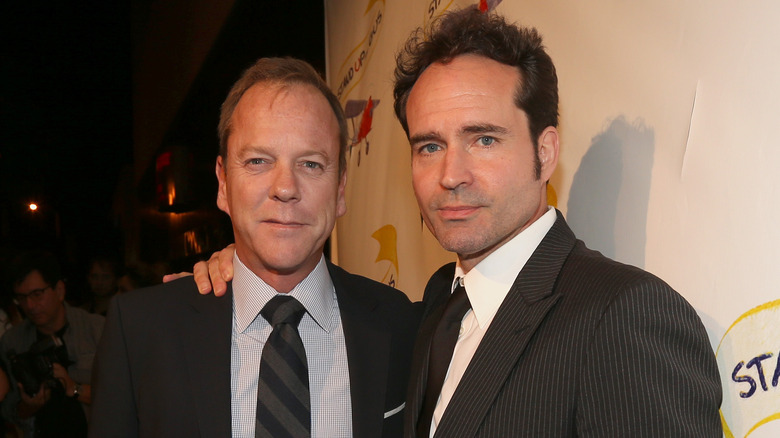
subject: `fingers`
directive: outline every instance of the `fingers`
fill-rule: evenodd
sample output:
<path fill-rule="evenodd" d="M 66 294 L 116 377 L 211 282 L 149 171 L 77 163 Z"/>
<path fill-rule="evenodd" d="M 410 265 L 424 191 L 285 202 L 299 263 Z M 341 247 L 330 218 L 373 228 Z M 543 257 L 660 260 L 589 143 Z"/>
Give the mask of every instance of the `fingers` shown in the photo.
<path fill-rule="evenodd" d="M 24 387 L 21 383 L 17 383 L 17 384 L 20 394 L 22 401 L 28 404 L 32 404 L 32 400 L 33 400 L 25 391 Z"/>
<path fill-rule="evenodd" d="M 56 363 L 52 363 L 52 373 L 54 377 L 60 379 L 64 378 L 64 376 L 67 376 L 67 372 L 64 367 L 60 364 L 55 362 Z"/>
<path fill-rule="evenodd" d="M 189 276 L 191 276 L 194 274 L 187 272 L 181 272 L 179 273 L 167 274 L 163 276 L 163 280 L 162 278 L 163 283 L 165 283 L 181 278 Z"/>
<path fill-rule="evenodd" d="M 221 296 L 225 294 L 227 287 L 227 285 L 220 271 L 220 263 L 221 253 L 225 250 L 214 253 L 208 262 L 208 271 L 213 287 L 215 296 Z"/>
<path fill-rule="evenodd" d="M 227 282 L 233 279 L 233 257 L 235 253 L 235 245 L 232 244 L 222 250 L 214 253 L 207 262 L 198 262 L 193 268 L 194 279 L 201 294 L 207 294 L 213 291 L 216 296 L 221 296 L 225 294 L 227 289 Z"/>
<path fill-rule="evenodd" d="M 68 377 L 67 372 L 65 372 L 64 368 L 58 364 L 54 363 L 52 370 L 53 377 L 57 379 L 61 384 L 63 388 L 67 389 L 68 383 L 66 377 Z"/>
<path fill-rule="evenodd" d="M 209 267 L 207 263 L 208 262 L 200 261 L 194 265 L 193 270 L 194 279 L 200 293 L 205 295 L 211 292 L 212 286 L 209 277 Z M 214 257 L 212 254 L 212 258 Z"/>
<path fill-rule="evenodd" d="M 41 383 L 38 391 L 31 397 L 25 392 L 23 387 L 21 383 L 18 383 L 18 385 L 22 401 L 28 405 L 35 408 L 36 410 L 45 404 L 49 399 L 49 392 L 48 388 L 46 388 L 44 383 Z"/>
<path fill-rule="evenodd" d="M 52 363 L 52 376 L 59 380 L 66 392 L 70 392 L 70 388 L 72 388 L 75 384 L 70 377 L 65 367 L 58 363 Z"/>
<path fill-rule="evenodd" d="M 223 295 L 227 288 L 226 282 L 231 281 L 234 273 L 233 266 L 233 260 L 235 253 L 235 245 L 230 243 L 226 248 L 219 252 L 218 265 L 220 275 L 220 279 L 224 281 L 224 289 L 221 287 L 223 286 L 220 281 L 220 292 L 218 295 Z M 215 287 L 218 285 L 215 281 Z"/>

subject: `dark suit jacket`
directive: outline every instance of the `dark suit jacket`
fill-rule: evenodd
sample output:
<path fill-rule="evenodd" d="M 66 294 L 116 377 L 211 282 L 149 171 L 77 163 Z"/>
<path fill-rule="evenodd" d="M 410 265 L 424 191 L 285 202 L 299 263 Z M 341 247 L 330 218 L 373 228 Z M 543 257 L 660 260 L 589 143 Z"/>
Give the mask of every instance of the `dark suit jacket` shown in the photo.
<path fill-rule="evenodd" d="M 639 269 L 621 264 L 585 247 L 574 235 L 559 212 L 557 220 L 516 279 L 474 355 L 437 428 L 436 437 L 684 437 L 722 437 L 719 411 L 721 387 L 715 359 L 702 323 L 693 308 L 663 281 Z M 405 419 L 405 435 L 411 438 L 420 412 L 427 371 L 430 336 L 448 298 L 454 273 L 454 263 L 440 269 L 430 280 L 424 294 L 425 314 L 415 348 Z"/>
<path fill-rule="evenodd" d="M 231 397 L 230 380 L 232 304 L 232 289 L 223 298 L 199 294 L 191 277 L 123 295 L 113 300 L 97 355 L 93 375 L 93 403 L 89 435 L 94 437 L 231 437 Z M 328 267 L 335 287 L 343 324 L 349 367 L 354 435 L 360 437 L 381 437 L 402 436 L 403 410 L 385 419 L 385 413 L 403 406 L 414 335 L 418 327 L 421 307 L 412 304 L 404 294 L 387 286 L 347 272 L 329 263 Z"/>

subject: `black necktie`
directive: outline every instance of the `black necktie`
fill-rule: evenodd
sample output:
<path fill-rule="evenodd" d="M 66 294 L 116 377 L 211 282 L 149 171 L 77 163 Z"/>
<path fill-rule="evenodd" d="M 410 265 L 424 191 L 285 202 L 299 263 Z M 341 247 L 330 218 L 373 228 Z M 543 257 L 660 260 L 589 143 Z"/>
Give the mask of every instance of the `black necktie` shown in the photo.
<path fill-rule="evenodd" d="M 417 425 L 417 438 L 428 438 L 433 415 L 451 360 L 454 348 L 458 338 L 460 328 L 463 317 L 471 307 L 466 291 L 462 283 L 462 278 L 458 278 L 457 286 L 449 298 L 441 318 L 436 328 L 431 342 L 427 382 L 423 402 L 423 409 Z"/>
<path fill-rule="evenodd" d="M 311 417 L 308 370 L 305 350 L 297 328 L 299 322 L 306 311 L 302 304 L 292 297 L 285 295 L 277 295 L 268 302 L 260 313 L 272 326 L 273 330 L 263 348 L 261 359 L 258 386 L 257 416 L 255 437 L 310 437 Z"/>

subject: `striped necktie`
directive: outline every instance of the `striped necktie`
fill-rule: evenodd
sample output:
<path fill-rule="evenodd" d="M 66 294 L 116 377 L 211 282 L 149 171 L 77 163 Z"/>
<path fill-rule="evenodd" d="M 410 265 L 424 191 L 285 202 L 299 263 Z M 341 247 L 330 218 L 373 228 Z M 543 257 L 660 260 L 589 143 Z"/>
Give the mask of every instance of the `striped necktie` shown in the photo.
<path fill-rule="evenodd" d="M 271 325 L 273 329 L 262 351 L 258 384 L 257 416 L 255 437 L 311 437 L 311 416 L 308 369 L 305 351 L 297 326 L 306 311 L 300 302 L 288 295 L 277 295 L 268 302 L 260 313 Z"/>

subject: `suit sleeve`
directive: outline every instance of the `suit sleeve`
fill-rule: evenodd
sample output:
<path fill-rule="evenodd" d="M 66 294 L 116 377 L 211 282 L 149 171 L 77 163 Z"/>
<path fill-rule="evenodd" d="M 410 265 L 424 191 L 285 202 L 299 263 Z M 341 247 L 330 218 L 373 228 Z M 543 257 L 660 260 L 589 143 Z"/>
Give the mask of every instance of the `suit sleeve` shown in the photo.
<path fill-rule="evenodd" d="M 684 437 L 722 437 L 719 409 L 722 394 L 720 380 L 714 355 L 703 326 L 696 312 L 681 296 L 660 280 L 644 278 L 627 287 L 615 297 L 604 313 L 589 347 L 581 378 L 582 390 L 579 395 L 577 420 L 579 436 Z"/>
<path fill-rule="evenodd" d="M 138 428 L 135 396 L 130 368 L 130 358 L 127 350 L 119 296 L 112 300 L 109 310 L 104 330 L 98 348 L 93 369 L 92 380 L 92 411 L 90 420 L 89 437 L 138 437 Z"/>

